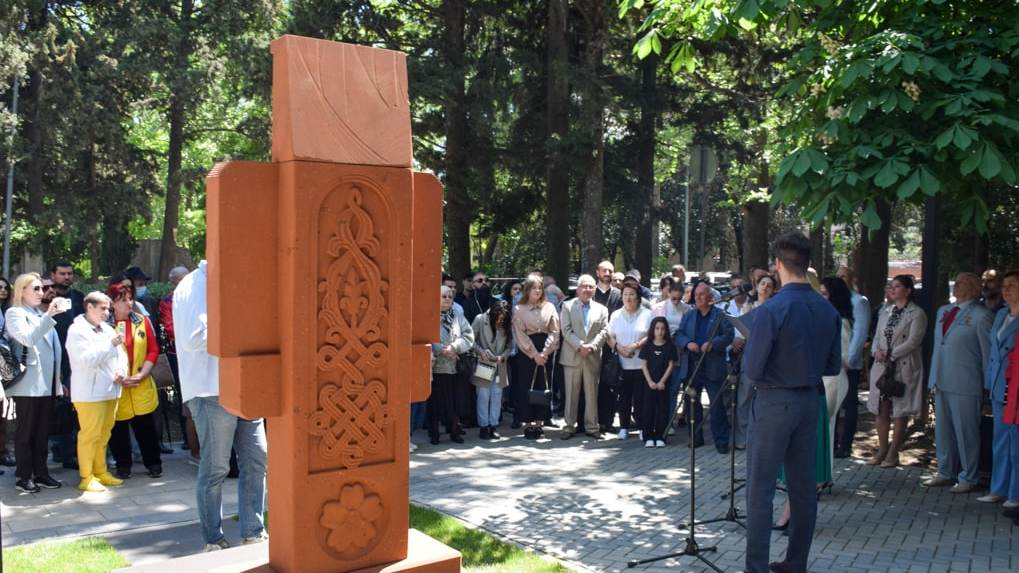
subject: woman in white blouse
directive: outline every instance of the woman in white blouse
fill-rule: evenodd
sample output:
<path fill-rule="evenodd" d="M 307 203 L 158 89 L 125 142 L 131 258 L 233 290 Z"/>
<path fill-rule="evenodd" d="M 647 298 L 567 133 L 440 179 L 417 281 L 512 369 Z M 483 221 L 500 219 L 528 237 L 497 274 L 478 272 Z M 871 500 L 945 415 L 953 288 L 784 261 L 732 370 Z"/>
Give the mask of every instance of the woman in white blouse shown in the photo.
<path fill-rule="evenodd" d="M 640 284 L 634 279 L 625 279 L 621 287 L 623 307 L 611 315 L 608 326 L 610 346 L 615 349 L 619 357 L 622 374 L 622 379 L 618 394 L 617 411 L 619 418 L 619 439 L 627 439 L 630 428 L 639 428 L 639 422 L 634 414 L 634 405 L 641 403 L 644 381 L 642 369 L 644 361 L 638 357 L 640 348 L 644 345 L 652 316 L 651 311 L 642 307 Z"/>

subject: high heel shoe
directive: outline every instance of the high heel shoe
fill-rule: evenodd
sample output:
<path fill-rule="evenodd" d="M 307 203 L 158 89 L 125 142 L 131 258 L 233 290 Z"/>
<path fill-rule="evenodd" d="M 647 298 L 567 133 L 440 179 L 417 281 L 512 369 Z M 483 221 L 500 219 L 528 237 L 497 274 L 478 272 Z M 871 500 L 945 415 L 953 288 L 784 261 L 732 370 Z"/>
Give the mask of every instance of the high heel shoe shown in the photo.
<path fill-rule="evenodd" d="M 777 531 L 785 531 L 788 529 L 789 525 L 789 521 L 788 519 L 785 523 L 781 524 L 774 524 L 771 528 L 772 530 Z"/>
<path fill-rule="evenodd" d="M 826 490 L 829 495 L 832 495 L 833 482 L 826 482 L 821 484 L 817 484 L 816 489 L 816 496 L 819 501 L 822 495 Z"/>

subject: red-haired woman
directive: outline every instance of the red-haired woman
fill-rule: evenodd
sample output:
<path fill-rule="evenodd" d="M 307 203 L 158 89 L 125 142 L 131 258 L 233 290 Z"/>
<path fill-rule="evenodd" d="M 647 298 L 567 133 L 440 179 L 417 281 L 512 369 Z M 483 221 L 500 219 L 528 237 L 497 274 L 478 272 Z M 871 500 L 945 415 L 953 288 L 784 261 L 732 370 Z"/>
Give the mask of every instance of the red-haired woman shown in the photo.
<path fill-rule="evenodd" d="M 115 283 L 108 288 L 107 294 L 113 302 L 113 325 L 117 333 L 123 336 L 128 365 L 128 374 L 123 383 L 123 389 L 116 412 L 116 420 L 110 441 L 110 445 L 116 464 L 116 476 L 123 480 L 130 477 L 132 462 L 129 428 L 133 431 L 149 476 L 156 479 L 162 475 L 159 439 L 154 413 L 158 405 L 158 395 L 154 380 L 150 373 L 158 357 L 159 348 L 152 325 L 148 318 L 135 310 L 131 287 L 122 283 Z"/>

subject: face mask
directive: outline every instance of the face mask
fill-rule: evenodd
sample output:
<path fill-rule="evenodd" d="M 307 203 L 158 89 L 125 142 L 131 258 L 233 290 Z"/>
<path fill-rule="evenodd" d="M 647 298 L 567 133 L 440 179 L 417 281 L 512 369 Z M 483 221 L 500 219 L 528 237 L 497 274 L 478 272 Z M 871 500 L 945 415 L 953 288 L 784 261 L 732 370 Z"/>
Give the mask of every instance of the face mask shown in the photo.
<path fill-rule="evenodd" d="M 145 286 L 136 288 L 136 298 L 140 299 L 144 297 L 147 293 L 147 288 L 148 287 Z"/>
<path fill-rule="evenodd" d="M 519 304 L 519 303 L 522 298 L 522 293 L 518 293 L 514 295 L 513 295 L 512 299 L 514 305 Z"/>

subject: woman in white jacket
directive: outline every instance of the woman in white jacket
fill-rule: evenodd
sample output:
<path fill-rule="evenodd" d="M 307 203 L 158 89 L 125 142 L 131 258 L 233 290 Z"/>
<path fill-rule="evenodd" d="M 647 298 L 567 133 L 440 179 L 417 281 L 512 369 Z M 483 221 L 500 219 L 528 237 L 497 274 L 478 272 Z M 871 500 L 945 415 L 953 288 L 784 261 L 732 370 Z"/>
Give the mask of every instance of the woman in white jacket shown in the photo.
<path fill-rule="evenodd" d="M 121 485 L 123 481 L 113 476 L 108 470 L 106 462 L 106 450 L 115 421 L 116 409 L 127 370 L 127 355 L 123 345 L 124 339 L 107 322 L 112 303 L 109 297 L 102 292 L 93 291 L 84 298 L 85 314 L 77 316 L 68 330 L 67 349 L 72 371 L 70 388 L 72 401 L 78 414 L 80 426 L 77 449 L 80 477 L 79 490 L 90 492 L 106 491 L 105 486 Z"/>

